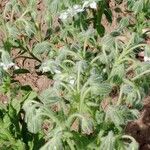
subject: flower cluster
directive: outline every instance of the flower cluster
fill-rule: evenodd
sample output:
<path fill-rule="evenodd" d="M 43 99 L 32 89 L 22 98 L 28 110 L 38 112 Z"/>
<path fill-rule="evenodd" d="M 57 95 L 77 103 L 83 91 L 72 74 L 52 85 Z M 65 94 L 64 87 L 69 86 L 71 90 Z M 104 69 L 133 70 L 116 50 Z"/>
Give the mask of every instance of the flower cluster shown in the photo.
<path fill-rule="evenodd" d="M 77 13 L 82 12 L 85 10 L 80 6 L 82 5 L 74 5 L 73 7 L 66 10 L 65 12 L 61 13 L 62 14 L 58 17 L 62 20 L 66 20 L 68 17 L 72 17 L 75 16 Z"/>
<path fill-rule="evenodd" d="M 64 12 L 60 14 L 59 19 L 62 19 L 60 20 L 65 21 L 67 18 L 72 17 L 79 13 L 84 11 L 85 9 L 89 7 L 93 9 L 97 9 L 97 3 L 94 1 L 88 1 L 90 0 L 86 1 L 82 4 L 84 5 L 75 5 L 71 8 L 69 8 Z"/>
<path fill-rule="evenodd" d="M 1 67 L 6 71 L 12 67 L 14 67 L 15 70 L 19 69 L 19 68 L 16 64 L 12 62 L 13 63 L 8 64 L 0 63 L 0 67 Z"/>
<path fill-rule="evenodd" d="M 144 61 L 146 62 L 150 62 L 150 57 L 144 56 Z"/>

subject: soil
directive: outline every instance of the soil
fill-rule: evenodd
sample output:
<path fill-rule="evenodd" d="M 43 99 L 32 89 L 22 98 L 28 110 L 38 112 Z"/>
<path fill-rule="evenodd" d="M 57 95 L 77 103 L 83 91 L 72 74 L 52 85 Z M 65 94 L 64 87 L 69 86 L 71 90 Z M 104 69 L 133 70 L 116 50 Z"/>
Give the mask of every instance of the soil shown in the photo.
<path fill-rule="evenodd" d="M 11 51 L 11 55 L 15 64 L 21 69 L 25 69 L 29 71 L 27 73 L 15 74 L 13 77 L 13 79 L 14 81 L 19 83 L 21 87 L 22 86 L 28 86 L 32 89 L 37 92 L 41 92 L 46 89 L 52 84 L 52 80 L 50 79 L 45 75 L 41 74 L 39 75 L 38 71 L 36 68 L 38 64 L 39 66 L 39 62 L 34 59 L 26 57 L 26 54 L 20 55 L 19 53 L 19 49 L 14 49 Z M 41 0 L 38 0 L 37 5 L 37 9 L 39 16 L 38 14 L 38 19 L 42 20 L 42 16 L 44 15 L 44 11 L 42 11 L 44 8 L 44 6 Z M 3 104 L 7 104 L 9 100 L 9 99 L 5 94 L 1 93 L 0 94 L 0 100 Z M 4 10 L 6 3 L 7 5 L 8 0 L 0 0 L 0 12 L 1 14 Z M 2 33 L 0 28 L 0 44 L 2 44 L 4 36 L 3 31 Z M 43 34 L 46 34 L 47 27 L 46 27 L 44 22 L 42 22 L 41 25 L 43 28 L 44 29 Z M 29 44 L 29 46 L 33 46 L 33 45 L 35 41 L 33 40 L 31 40 Z M 23 4 L 25 5 L 27 1 L 26 0 L 22 0 Z"/>
<path fill-rule="evenodd" d="M 8 97 L 4 94 L 0 93 L 0 100 L 3 104 L 7 104 L 8 100 Z"/>
<path fill-rule="evenodd" d="M 128 123 L 128 124 L 125 129 L 126 134 L 128 134 L 134 137 L 140 145 L 140 150 L 150 150 L 150 96 L 146 98 L 145 97 L 143 104 L 144 102 L 144 105 L 139 117 L 138 120 L 133 121 Z"/>
<path fill-rule="evenodd" d="M 122 2 L 120 5 L 120 3 L 118 4 L 114 1 L 116 0 L 109 0 L 109 8 L 111 9 L 112 13 L 112 23 L 108 22 L 105 16 L 103 16 L 103 18 L 102 23 L 105 28 L 107 34 L 108 33 L 109 33 L 117 29 L 118 28 L 118 24 L 121 19 L 125 17 L 130 17 L 130 20 L 129 20 L 132 25 L 134 22 L 134 20 L 130 12 L 128 12 L 126 8 L 127 8 L 127 2 Z M 130 36 L 129 34 L 128 36 Z M 127 40 L 126 38 L 125 40 Z"/>
<path fill-rule="evenodd" d="M 14 49 L 11 54 L 13 59 L 14 59 L 15 64 L 20 68 L 23 69 L 25 69 L 29 72 L 20 74 L 15 74 L 13 77 L 14 80 L 18 82 L 23 86 L 29 85 L 33 90 L 37 92 L 41 92 L 46 89 L 50 86 L 51 86 L 52 82 L 52 80 L 47 77 L 48 76 L 41 74 L 40 76 L 37 69 L 36 68 L 39 64 L 39 62 L 34 59 L 30 58 L 27 57 L 27 58 L 21 55 L 21 56 L 16 57 L 18 49 Z"/>
<path fill-rule="evenodd" d="M 14 49 L 11 51 L 11 55 L 15 64 L 21 69 L 24 69 L 28 70 L 28 73 L 17 74 L 13 76 L 13 80 L 20 83 L 21 86 L 29 86 L 35 91 L 40 92 L 48 88 L 52 83 L 52 82 L 47 76 L 42 74 L 40 75 L 39 76 L 38 71 L 36 68 L 39 64 L 39 62 L 34 59 L 27 57 L 26 58 L 26 54 L 20 55 L 19 54 L 19 49 Z M 42 0 L 38 0 L 37 3 L 37 11 L 38 15 L 37 19 L 40 20 L 40 26 L 41 26 L 43 30 L 42 31 L 43 34 L 46 34 L 47 28 L 44 21 L 43 21 L 45 10 L 44 12 L 46 6 L 44 6 L 44 4 Z M 0 12 L 3 12 L 6 4 L 7 4 L 8 0 L 0 0 Z M 32 48 L 35 41 L 33 40 L 32 39 L 29 43 L 29 46 Z M 0 34 L 0 42 L 1 44 L 3 37 L 4 39 L 4 36 L 1 31 Z M 25 0 L 21 0 L 22 4 L 25 5 L 27 4 L 27 1 Z M 0 99 L 1 97 L 3 100 L 3 96 L 0 95 Z"/>
<path fill-rule="evenodd" d="M 39 62 L 34 59 L 30 58 L 26 58 L 22 55 L 18 56 L 18 49 L 14 49 L 11 54 L 14 61 L 17 65 L 20 68 L 28 70 L 30 72 L 21 74 L 14 75 L 14 79 L 15 81 L 20 83 L 21 86 L 29 85 L 34 91 L 40 92 L 46 89 L 50 86 L 52 85 L 53 81 L 43 74 L 39 75 L 37 70 L 36 68 L 39 64 Z M 140 118 L 135 121 L 129 122 L 125 129 L 126 133 L 132 136 L 139 142 L 140 146 L 140 150 L 150 150 L 150 97 L 147 97 L 144 101 L 144 106 L 141 112 Z M 114 0 L 110 0 L 109 6 L 113 11 L 113 20 L 112 24 L 108 23 L 104 17 L 102 24 L 106 27 L 106 32 L 111 32 L 118 27 L 118 21 L 119 20 L 123 17 L 124 17 L 131 14 L 127 13 L 124 6 L 126 4 L 122 3 L 121 5 L 115 5 Z M 42 0 L 38 0 L 37 4 L 38 2 L 37 10 L 39 14 L 38 17 L 39 20 L 43 20 L 42 19 L 44 15 L 44 11 L 43 11 L 45 7 L 42 2 Z M 0 13 L 2 12 L 5 5 L 8 1 L 9 0 L 0 0 Z M 3 103 L 7 103 L 8 99 L 6 95 L 0 93 L 0 99 Z M 43 23 L 42 21 L 41 26 L 43 29 L 43 34 L 46 34 L 47 28 L 44 22 Z M 102 104 L 105 110 L 107 106 L 109 99 Z M 0 33 L 0 45 L 1 43 L 4 35 L 1 34 L 1 31 Z M 25 5 L 26 1 L 27 0 L 21 0 Z M 73 126 L 74 130 L 78 130 L 74 125 Z M 113 97 L 114 102 L 116 98 L 117 97 Z M 147 42 L 150 43 L 150 41 L 148 38 Z"/>

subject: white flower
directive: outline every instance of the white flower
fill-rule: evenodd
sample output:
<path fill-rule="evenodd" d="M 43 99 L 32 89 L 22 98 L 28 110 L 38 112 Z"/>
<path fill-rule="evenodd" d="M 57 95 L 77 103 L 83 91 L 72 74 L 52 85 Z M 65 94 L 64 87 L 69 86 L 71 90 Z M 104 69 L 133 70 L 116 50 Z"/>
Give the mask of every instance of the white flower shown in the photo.
<path fill-rule="evenodd" d="M 19 69 L 20 68 L 16 65 L 14 66 L 15 70 Z"/>
<path fill-rule="evenodd" d="M 80 6 L 82 5 L 74 5 L 73 7 L 69 8 L 64 12 L 60 14 L 59 19 L 64 20 L 65 20 L 69 17 L 72 17 L 76 15 L 77 13 L 82 12 L 85 10 Z"/>
<path fill-rule="evenodd" d="M 90 8 L 95 9 L 97 9 L 97 3 L 96 2 L 92 2 L 90 5 Z"/>
<path fill-rule="evenodd" d="M 64 20 L 66 20 L 68 17 L 68 13 L 66 12 L 62 13 L 61 13 L 59 17 L 59 19 Z"/>
<path fill-rule="evenodd" d="M 12 62 L 8 64 L 0 63 L 0 67 L 2 67 L 6 72 L 9 68 L 14 67 L 15 71 L 16 70 L 20 68 L 14 63 Z"/>
<path fill-rule="evenodd" d="M 89 3 L 89 1 L 85 1 L 83 4 L 83 8 L 84 8 L 88 7 Z"/>
<path fill-rule="evenodd" d="M 74 5 L 73 8 L 75 10 L 72 10 L 76 13 L 83 12 L 85 10 L 79 5 Z"/>
<path fill-rule="evenodd" d="M 45 72 L 49 72 L 50 71 L 50 67 L 45 63 L 43 63 L 40 68 L 40 70 L 44 73 Z"/>
<path fill-rule="evenodd" d="M 144 56 L 144 62 L 149 62 L 150 61 L 150 57 Z"/>
<path fill-rule="evenodd" d="M 76 80 L 72 79 L 68 82 L 72 85 L 76 82 L 74 81 Z"/>
<path fill-rule="evenodd" d="M 83 3 L 83 8 L 89 7 L 93 9 L 97 9 L 97 3 L 94 1 L 92 1 L 92 2 L 88 0 Z"/>
<path fill-rule="evenodd" d="M 78 5 L 74 5 L 73 7 L 74 9 L 78 9 L 82 6 Z"/>
<path fill-rule="evenodd" d="M 106 69 L 103 69 L 104 74 L 106 71 Z"/>
<path fill-rule="evenodd" d="M 57 74 L 60 74 L 62 72 L 60 70 L 56 69 L 53 71 Z"/>

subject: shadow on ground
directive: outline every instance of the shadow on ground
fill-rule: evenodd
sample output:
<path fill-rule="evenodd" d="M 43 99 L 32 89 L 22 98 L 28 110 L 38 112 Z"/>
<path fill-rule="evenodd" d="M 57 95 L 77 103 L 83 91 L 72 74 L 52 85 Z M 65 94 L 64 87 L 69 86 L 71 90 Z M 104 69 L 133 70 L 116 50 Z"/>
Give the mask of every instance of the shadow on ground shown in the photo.
<path fill-rule="evenodd" d="M 140 118 L 137 120 L 133 122 L 129 122 L 125 130 L 127 134 L 128 134 L 134 137 L 140 145 L 140 150 L 150 150 L 150 97 L 147 97 L 144 101 L 144 106 L 141 112 Z"/>

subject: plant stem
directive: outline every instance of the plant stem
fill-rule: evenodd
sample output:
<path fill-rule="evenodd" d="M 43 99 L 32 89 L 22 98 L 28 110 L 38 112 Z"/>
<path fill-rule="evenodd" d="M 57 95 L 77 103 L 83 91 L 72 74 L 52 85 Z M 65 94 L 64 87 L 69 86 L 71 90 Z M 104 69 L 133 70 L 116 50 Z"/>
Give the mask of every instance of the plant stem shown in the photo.
<path fill-rule="evenodd" d="M 103 32 L 101 32 L 101 24 L 102 16 L 104 12 L 105 2 L 104 0 L 100 1 L 99 0 L 98 5 L 100 7 L 98 7 L 96 19 L 97 19 L 96 26 L 97 31 L 101 37 L 102 35 L 103 37 Z"/>
<path fill-rule="evenodd" d="M 84 59 L 86 55 L 86 51 L 87 41 L 87 37 L 84 42 L 83 55 Z"/>
<path fill-rule="evenodd" d="M 131 81 L 134 81 L 138 79 L 144 75 L 150 73 L 150 70 L 147 70 L 145 71 L 140 74 L 139 74 L 131 79 Z"/>
<path fill-rule="evenodd" d="M 41 62 L 41 60 L 36 57 L 29 49 L 28 47 L 24 48 L 21 44 L 20 47 L 21 48 L 27 52 L 28 52 L 30 56 L 39 62 Z"/>
<path fill-rule="evenodd" d="M 101 57 L 103 56 L 99 55 L 97 56 L 93 59 L 92 60 L 90 64 L 91 64 L 91 65 Z"/>
<path fill-rule="evenodd" d="M 79 111 L 82 112 L 82 110 L 85 98 L 87 95 L 91 90 L 91 88 L 88 88 L 83 94 L 82 96 L 81 94 L 80 101 Z"/>
<path fill-rule="evenodd" d="M 122 91 L 123 84 L 122 86 L 121 84 L 119 96 L 117 103 L 117 106 L 121 104 L 122 100 L 123 89 Z"/>
<path fill-rule="evenodd" d="M 123 58 L 124 57 L 128 54 L 133 50 L 139 47 L 146 46 L 146 44 L 139 44 L 137 45 L 136 45 L 128 49 L 124 49 L 122 53 L 118 59 L 119 63 Z"/>
<path fill-rule="evenodd" d="M 77 90 L 79 94 L 80 91 L 80 66 L 77 73 Z"/>

